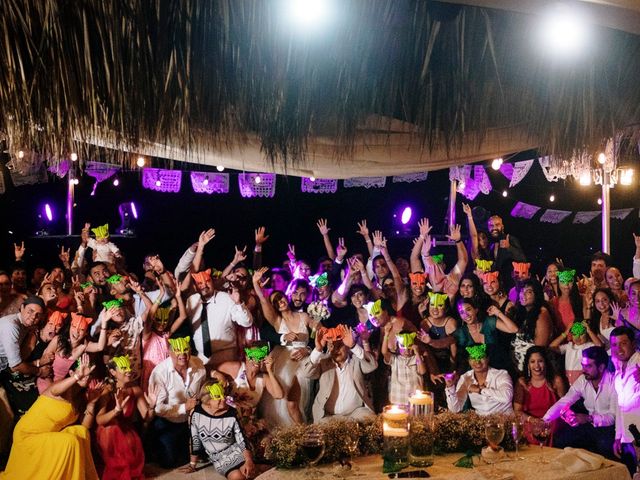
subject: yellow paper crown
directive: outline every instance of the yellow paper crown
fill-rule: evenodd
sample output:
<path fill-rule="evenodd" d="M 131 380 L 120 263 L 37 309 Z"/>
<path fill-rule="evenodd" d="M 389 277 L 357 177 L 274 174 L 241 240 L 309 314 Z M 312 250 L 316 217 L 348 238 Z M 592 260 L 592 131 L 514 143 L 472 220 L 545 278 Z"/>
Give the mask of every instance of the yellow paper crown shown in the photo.
<path fill-rule="evenodd" d="M 171 349 L 174 353 L 185 353 L 190 351 L 190 335 L 185 337 L 177 338 L 172 338 L 168 339 L 169 344 Z"/>
<path fill-rule="evenodd" d="M 475 262 L 477 269 L 483 272 L 489 272 L 491 269 L 493 265 L 493 261 L 492 260 L 488 260 L 476 259 Z"/>
<path fill-rule="evenodd" d="M 95 234 L 95 238 L 98 239 L 104 239 L 109 237 L 109 227 L 108 222 L 107 224 L 94 228 L 92 228 L 92 232 Z"/>
<path fill-rule="evenodd" d="M 382 303 L 380 299 L 379 299 L 372 303 L 369 313 L 371 316 L 375 316 L 381 313 L 382 312 L 382 308 L 381 307 Z"/>
<path fill-rule="evenodd" d="M 113 357 L 112 360 L 114 364 L 115 364 L 117 369 L 123 373 L 127 373 L 131 371 L 131 367 L 130 360 L 128 355 L 124 355 L 126 356 L 121 356 Z"/>
<path fill-rule="evenodd" d="M 158 320 L 163 321 L 167 321 L 169 318 L 171 311 L 171 307 L 161 307 L 163 308 L 158 308 L 155 313 L 155 318 Z"/>
<path fill-rule="evenodd" d="M 416 333 L 416 332 L 407 332 L 403 333 L 400 333 L 396 334 L 396 339 L 398 344 L 405 348 L 410 348 L 415 343 Z"/>
<path fill-rule="evenodd" d="M 445 302 L 448 297 L 446 294 L 431 292 L 429 292 L 429 301 L 430 303 L 433 307 L 440 308 L 444 306 Z"/>
<path fill-rule="evenodd" d="M 209 385 L 205 387 L 205 389 L 209 394 L 212 399 L 217 400 L 222 400 L 225 398 L 225 394 L 224 389 L 220 383 L 214 383 L 216 384 Z"/>

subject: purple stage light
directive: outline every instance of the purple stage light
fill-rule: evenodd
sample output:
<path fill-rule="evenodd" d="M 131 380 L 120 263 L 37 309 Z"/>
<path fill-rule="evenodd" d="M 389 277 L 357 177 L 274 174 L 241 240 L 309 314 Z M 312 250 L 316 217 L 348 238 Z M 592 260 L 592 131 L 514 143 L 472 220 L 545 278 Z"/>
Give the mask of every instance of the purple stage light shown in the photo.
<path fill-rule="evenodd" d="M 48 221 L 51 222 L 53 219 L 52 209 L 51 208 L 49 204 L 47 204 L 49 203 L 45 204 L 45 214 Z"/>
<path fill-rule="evenodd" d="M 404 226 L 405 225 L 409 222 L 412 216 L 412 211 L 411 207 L 405 207 L 402 213 L 401 218 L 401 222 Z"/>
<path fill-rule="evenodd" d="M 135 202 L 131 202 L 131 205 L 130 203 L 132 213 L 135 219 L 138 219 L 138 214 L 137 209 L 134 203 Z"/>

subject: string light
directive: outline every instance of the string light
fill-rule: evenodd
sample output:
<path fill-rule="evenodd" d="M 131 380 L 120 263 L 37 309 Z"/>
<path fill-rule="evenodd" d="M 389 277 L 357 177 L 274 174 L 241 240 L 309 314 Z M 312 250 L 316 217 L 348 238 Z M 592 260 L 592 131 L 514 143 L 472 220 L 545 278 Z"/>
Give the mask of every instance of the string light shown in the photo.
<path fill-rule="evenodd" d="M 137 162 L 137 166 L 141 168 L 145 166 L 145 159 L 143 156 L 139 156 L 137 159 L 136 164 Z"/>
<path fill-rule="evenodd" d="M 216 167 L 217 171 L 222 172 L 224 171 L 225 167 L 221 165 L 219 165 Z"/>
<path fill-rule="evenodd" d="M 554 202 L 555 200 L 555 195 L 552 194 L 549 198 L 550 203 L 551 202 Z"/>
<path fill-rule="evenodd" d="M 25 154 L 24 151 L 20 150 L 17 155 L 20 159 L 24 158 Z"/>
<path fill-rule="evenodd" d="M 315 182 L 316 178 L 314 176 L 310 176 L 312 177 L 309 177 L 309 179 L 311 182 Z"/>
<path fill-rule="evenodd" d="M 505 189 L 502 193 L 503 198 L 504 197 L 507 197 L 508 195 L 507 189 L 506 191 Z"/>
<path fill-rule="evenodd" d="M 491 166 L 493 170 L 499 170 L 501 166 L 503 163 L 503 159 L 501 158 L 497 158 L 492 161 Z"/>
<path fill-rule="evenodd" d="M 71 153 L 70 157 L 73 162 L 77 161 L 78 160 L 78 156 L 77 153 L 73 152 L 75 153 Z"/>
<path fill-rule="evenodd" d="M 256 184 L 260 184 L 261 182 L 261 178 L 259 175 L 255 177 L 254 181 Z"/>
<path fill-rule="evenodd" d="M 156 180 L 155 185 L 155 186 L 159 187 L 161 186 L 161 182 L 160 180 Z"/>

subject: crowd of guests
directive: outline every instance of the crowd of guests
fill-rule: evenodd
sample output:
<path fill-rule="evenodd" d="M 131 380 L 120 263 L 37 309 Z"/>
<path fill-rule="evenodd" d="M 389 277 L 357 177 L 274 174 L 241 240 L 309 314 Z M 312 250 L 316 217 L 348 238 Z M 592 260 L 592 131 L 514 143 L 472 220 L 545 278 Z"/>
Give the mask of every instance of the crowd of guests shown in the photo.
<path fill-rule="evenodd" d="M 492 216 L 484 229 L 476 227 L 470 206 L 463 205 L 469 237 L 463 239 L 459 224 L 451 227 L 448 237 L 456 255 L 451 268 L 444 263 L 444 252 L 434 252 L 429 221 L 423 218 L 409 256 L 393 256 L 381 231 L 370 232 L 364 220 L 357 225 L 364 251 L 350 254 L 342 237 L 334 245 L 326 219 L 316 224 L 327 252 L 313 267 L 289 245 L 284 263 L 271 267 L 263 266 L 262 254 L 269 237 L 264 227 L 257 228 L 251 262 L 245 249 L 236 248 L 231 262 L 220 271 L 203 263 L 205 249 L 215 237 L 214 229 L 204 230 L 171 271 L 158 255 L 149 252 L 139 275 L 127 268 L 123 252 L 110 240 L 108 226 L 84 226 L 77 252 L 62 249 L 48 268 L 26 265 L 24 243 L 15 245 L 15 260 L 0 275 L 0 446 L 7 464 L 0 478 L 141 479 L 146 461 L 192 473 L 203 460 L 229 479 L 252 478 L 263 459 L 262 442 L 275 427 L 339 419 L 362 419 L 380 412 L 385 404 L 405 404 L 416 389 L 433 391 L 438 408 L 458 412 L 473 409 L 480 415 L 516 412 L 525 423 L 553 422 L 552 445 L 582 447 L 623 462 L 633 474 L 637 464 L 631 425 L 640 424 L 640 355 L 636 349 L 640 335 L 640 237 L 634 237 L 633 276 L 626 280 L 604 252 L 592 255 L 590 270 L 581 275 L 558 259 L 546 265 L 531 265 L 515 236 L 506 233 L 501 217 Z"/>

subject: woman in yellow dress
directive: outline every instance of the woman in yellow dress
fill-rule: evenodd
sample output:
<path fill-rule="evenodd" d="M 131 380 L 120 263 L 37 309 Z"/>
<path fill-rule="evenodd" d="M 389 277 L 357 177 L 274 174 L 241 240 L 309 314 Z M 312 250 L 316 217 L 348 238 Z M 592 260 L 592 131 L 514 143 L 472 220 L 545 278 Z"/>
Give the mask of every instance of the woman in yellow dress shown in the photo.
<path fill-rule="evenodd" d="M 70 376 L 54 383 L 41 395 L 16 425 L 13 436 L 13 443 L 6 470 L 0 474 L 0 479 L 33 480 L 98 480 L 91 453 L 89 428 L 93 422 L 95 405 L 102 391 L 101 389 L 90 390 L 88 397 L 83 393 L 88 384 L 90 375 L 95 366 L 90 366 L 88 355 L 84 353 L 76 370 L 70 372 Z"/>

